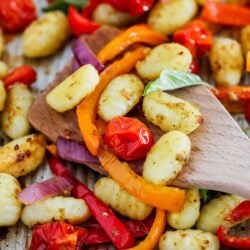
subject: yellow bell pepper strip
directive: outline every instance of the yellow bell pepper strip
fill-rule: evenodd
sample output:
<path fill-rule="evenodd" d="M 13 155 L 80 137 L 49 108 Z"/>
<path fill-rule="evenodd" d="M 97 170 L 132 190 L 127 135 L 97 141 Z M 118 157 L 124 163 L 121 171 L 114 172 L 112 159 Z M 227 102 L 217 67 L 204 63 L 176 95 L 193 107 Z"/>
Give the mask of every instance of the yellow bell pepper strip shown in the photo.
<path fill-rule="evenodd" d="M 164 210 L 168 210 L 172 212 L 176 212 L 180 210 L 184 203 L 185 195 L 185 191 L 174 187 L 161 186 L 155 185 L 147 181 L 142 177 L 136 174 L 129 166 L 126 162 L 120 162 L 118 158 L 106 147 L 100 147 L 98 155 L 100 162 L 103 167 L 114 180 L 124 189 L 129 193 L 145 203 Z"/>
<path fill-rule="evenodd" d="M 162 35 L 162 34 L 152 30 L 146 25 L 141 24 L 139 25 L 135 25 L 122 32 L 122 33 L 109 42 L 98 54 L 97 57 L 103 64 L 112 59 L 122 52 L 130 46 L 135 43 L 145 43 L 151 45 L 157 45 L 162 43 L 167 40 L 166 36 Z"/>
<path fill-rule="evenodd" d="M 250 24 L 250 9 L 246 7 L 228 4 L 219 2 L 220 1 L 214 1 L 208 0 L 204 5 L 201 15 L 202 19 L 206 21 L 218 24 L 236 26 L 244 26 Z"/>
<path fill-rule="evenodd" d="M 132 248 L 127 249 L 129 250 L 150 250 L 154 249 L 163 233 L 166 225 L 166 213 L 164 210 L 158 209 L 156 211 L 156 215 L 154 221 L 154 222 L 146 238 L 136 246 Z"/>
<path fill-rule="evenodd" d="M 246 71 L 250 72 L 250 51 L 247 52 L 246 61 Z"/>
<path fill-rule="evenodd" d="M 144 47 L 140 47 L 135 50 L 127 53 L 123 57 L 123 58 L 114 62 L 110 65 L 103 71 L 101 72 L 100 77 L 100 81 L 93 92 L 84 99 L 77 107 L 76 112 L 78 120 L 79 127 L 83 137 L 85 143 L 88 149 L 92 155 L 97 156 L 99 147 L 100 147 L 101 137 L 100 133 L 97 128 L 95 124 L 96 117 L 97 113 L 97 108 L 99 99 L 103 91 L 110 81 L 117 76 L 130 72 L 138 61 L 144 59 L 149 50 Z"/>

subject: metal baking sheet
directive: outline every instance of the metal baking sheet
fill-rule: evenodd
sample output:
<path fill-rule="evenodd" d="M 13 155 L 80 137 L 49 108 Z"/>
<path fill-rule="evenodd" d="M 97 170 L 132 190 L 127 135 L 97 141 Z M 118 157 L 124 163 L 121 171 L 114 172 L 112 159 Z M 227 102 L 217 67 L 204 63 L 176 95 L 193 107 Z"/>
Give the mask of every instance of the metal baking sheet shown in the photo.
<path fill-rule="evenodd" d="M 70 49 L 70 42 L 55 56 L 49 58 L 36 60 L 25 59 L 22 55 L 21 40 L 21 35 L 16 36 L 11 36 L 7 37 L 8 42 L 7 46 L 7 50 L 5 54 L 4 59 L 12 69 L 25 63 L 32 65 L 37 69 L 38 75 L 38 80 L 33 87 L 34 92 L 38 94 L 40 91 L 44 90 L 47 86 L 54 78 L 57 72 L 58 72 L 62 69 L 72 56 L 72 53 Z M 30 230 L 20 222 L 16 226 L 5 228 L 0 228 L 0 250 L 19 250 L 28 249 L 31 236 L 31 230 Z M 38 170 L 27 176 L 20 179 L 23 186 L 27 186 L 33 183 L 45 180 L 51 177 L 52 175 L 45 162 Z M 77 176 L 80 179 L 91 188 L 99 176 L 91 170 L 83 167 L 74 167 L 73 171 Z M 234 117 L 244 131 L 250 136 L 249 124 L 245 120 L 243 115 L 236 115 Z M 42 12 L 41 9 L 48 4 L 46 0 L 34 0 L 39 9 L 39 16 Z M 250 224 L 246 225 L 246 229 L 245 233 L 249 231 L 250 233 Z M 245 76 L 245 83 L 249 82 L 249 76 Z"/>

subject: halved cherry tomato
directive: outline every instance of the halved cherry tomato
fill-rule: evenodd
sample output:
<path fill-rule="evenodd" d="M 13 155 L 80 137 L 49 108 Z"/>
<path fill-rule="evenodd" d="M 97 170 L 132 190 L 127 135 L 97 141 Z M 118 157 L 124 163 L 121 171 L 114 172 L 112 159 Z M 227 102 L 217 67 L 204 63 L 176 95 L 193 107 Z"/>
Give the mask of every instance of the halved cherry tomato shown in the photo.
<path fill-rule="evenodd" d="M 0 0 L 0 25 L 5 31 L 10 32 L 19 32 L 26 28 L 36 17 L 36 8 L 34 4 L 33 0 Z"/>
<path fill-rule="evenodd" d="M 147 128 L 145 124 L 134 118 L 124 117 L 119 116 L 111 120 L 108 125 L 105 132 L 104 137 L 104 141 L 117 156 L 123 159 L 128 160 L 134 160 L 139 159 L 145 157 L 150 149 L 154 143 L 154 139 L 151 131 Z"/>
<path fill-rule="evenodd" d="M 73 226 L 73 225 L 62 222 L 51 222 L 39 226 L 34 229 L 31 243 L 30 250 L 60 250 L 64 249 L 71 250 L 81 249 L 88 234 L 86 230 L 82 228 L 78 228 Z"/>

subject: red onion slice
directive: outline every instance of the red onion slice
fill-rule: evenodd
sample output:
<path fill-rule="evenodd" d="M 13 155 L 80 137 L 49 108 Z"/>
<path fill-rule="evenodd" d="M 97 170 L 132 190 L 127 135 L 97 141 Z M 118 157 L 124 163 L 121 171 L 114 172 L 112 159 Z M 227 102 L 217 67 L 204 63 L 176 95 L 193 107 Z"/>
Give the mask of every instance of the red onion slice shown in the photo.
<path fill-rule="evenodd" d="M 76 60 L 79 64 L 81 66 L 88 64 L 92 64 L 96 69 L 99 73 L 100 72 L 104 69 L 104 65 L 100 62 L 91 50 L 85 41 L 80 38 L 73 43 L 72 50 Z M 76 67 L 76 63 L 75 66 L 73 67 Z"/>
<path fill-rule="evenodd" d="M 97 157 L 92 156 L 84 144 L 82 143 L 70 140 L 68 140 L 62 137 L 58 137 L 57 142 L 58 153 L 61 158 L 65 160 L 71 161 L 77 163 L 83 164 L 90 163 L 99 163 L 99 161 Z"/>
<path fill-rule="evenodd" d="M 29 205 L 39 200 L 46 198 L 64 194 L 69 193 L 72 189 L 74 185 L 74 182 L 68 178 L 58 176 L 60 177 L 54 177 L 45 181 L 40 183 L 36 183 L 29 186 L 24 189 L 19 193 L 18 198 L 20 201 L 26 205 Z"/>

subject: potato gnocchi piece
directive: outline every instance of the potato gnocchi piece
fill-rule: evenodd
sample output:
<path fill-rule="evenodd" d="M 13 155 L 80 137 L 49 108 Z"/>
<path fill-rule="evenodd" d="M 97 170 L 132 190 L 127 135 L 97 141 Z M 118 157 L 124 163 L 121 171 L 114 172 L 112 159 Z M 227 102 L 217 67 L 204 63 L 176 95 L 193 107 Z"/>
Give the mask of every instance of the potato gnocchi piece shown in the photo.
<path fill-rule="evenodd" d="M 134 220 L 143 220 L 148 217 L 148 215 L 152 212 L 153 208 L 153 207 L 150 206 L 143 203 L 139 200 L 133 196 L 128 193 L 120 187 L 118 183 L 117 183 L 112 179 L 108 177 L 104 177 L 100 179 L 99 179 L 95 185 L 94 188 L 94 194 L 101 200 L 105 203 L 112 207 L 113 209 L 122 215 L 130 218 Z"/>
<path fill-rule="evenodd" d="M 228 227 L 232 225 L 228 222 L 224 220 L 225 216 L 232 210 L 240 204 L 240 203 L 243 199 L 240 197 L 233 195 L 224 195 L 220 197 L 212 200 L 209 203 L 202 207 L 199 218 L 197 222 L 197 228 L 201 230 L 213 233 L 216 233 L 219 226 L 222 225 Z"/>
<path fill-rule="evenodd" d="M 8 67 L 5 62 L 1 61 L 0 62 L 0 80 L 4 78 L 8 73 Z"/>
<path fill-rule="evenodd" d="M 219 37 L 214 39 L 212 47 L 209 56 L 209 58 L 213 73 L 217 84 L 227 86 L 240 84 L 239 83 L 243 73 L 243 65 L 244 59 L 242 53 L 241 45 L 235 40 L 228 38 Z"/>
<path fill-rule="evenodd" d="M 0 217 L 0 227 L 5 226 L 11 226 L 16 224 L 19 219 L 21 215 L 22 205 L 20 201 L 18 199 L 18 195 L 21 190 L 20 185 L 17 179 L 10 175 L 5 173 L 0 173 L 0 212 L 1 210 Z"/>
<path fill-rule="evenodd" d="M 161 238 L 159 244 L 159 250 L 182 250 L 186 249 L 191 250 L 219 250 L 220 248 L 220 244 L 218 238 L 214 235 L 212 233 L 204 232 L 200 230 L 193 230 L 189 229 L 191 230 L 187 230 L 167 231 Z"/>
<path fill-rule="evenodd" d="M 144 97 L 142 109 L 146 119 L 155 125 L 160 127 L 165 133 L 172 130 L 179 130 L 187 134 L 191 133 L 200 126 L 203 121 L 201 113 L 198 109 L 189 102 L 166 93 L 158 91 L 149 94 Z"/>
<path fill-rule="evenodd" d="M 159 77 L 161 72 L 165 69 L 170 69 L 180 71 L 188 71 L 192 62 L 192 56 L 189 50 L 183 46 L 177 43 L 166 43 L 155 47 L 155 48 L 150 51 L 145 60 L 141 61 L 136 64 L 136 69 L 138 73 L 142 78 L 150 80 L 154 80 Z"/>
<path fill-rule="evenodd" d="M 97 70 L 90 64 L 83 66 L 71 75 L 58 85 L 51 91 L 49 93 L 46 97 L 46 101 L 50 107 L 59 112 L 64 112 L 72 109 L 78 104 L 89 94 L 94 90 L 96 86 L 99 82 L 99 76 Z"/>
<path fill-rule="evenodd" d="M 182 27 L 190 21 L 196 14 L 198 10 L 198 6 L 195 0 L 169 0 L 167 1 L 159 1 L 153 8 L 150 13 L 147 21 L 150 26 L 157 31 L 167 35 L 171 34 Z"/>
<path fill-rule="evenodd" d="M 3 111 L 5 104 L 7 95 L 4 85 L 4 84 L 0 79 L 0 111 Z"/>
<path fill-rule="evenodd" d="M 104 3 L 102 3 L 98 5 L 93 12 L 92 17 L 93 21 L 95 21 L 95 22 L 107 25 L 119 27 L 124 25 L 128 23 L 130 21 L 131 17 L 128 13 L 117 11 L 112 5 Z"/>
<path fill-rule="evenodd" d="M 200 199 L 199 190 L 195 188 L 190 189 L 186 190 L 186 196 L 184 205 L 181 211 L 177 212 L 168 212 L 167 215 L 167 221 L 169 225 L 176 229 L 188 229 L 195 225 L 200 213 Z"/>
<path fill-rule="evenodd" d="M 41 134 L 30 134 L 32 135 L 25 136 L 12 141 L 0 148 L 0 173 L 7 173 L 17 178 L 17 177 L 25 175 L 35 170 L 42 162 L 44 158 L 45 154 L 45 137 Z"/>
<path fill-rule="evenodd" d="M 28 118 L 28 111 L 33 101 L 33 96 L 31 92 L 27 86 L 23 84 L 19 83 L 18 84 L 14 84 L 8 92 L 6 103 L 6 105 L 2 114 L 2 128 L 5 134 L 12 139 L 16 139 L 26 135 L 30 133 L 31 127 Z"/>
<path fill-rule="evenodd" d="M 139 101 L 142 95 L 144 89 L 144 85 L 140 79 L 136 76 L 132 74 L 126 74 L 117 77 L 113 79 L 105 89 L 102 94 L 99 101 L 98 108 L 98 115 L 105 121 L 109 121 L 118 116 L 123 116 L 127 114 Z"/>
<path fill-rule="evenodd" d="M 179 173 L 187 162 L 189 158 L 191 149 L 191 142 L 187 135 L 180 131 L 171 131 L 162 136 L 152 147 L 148 153 L 144 164 L 143 171 L 143 177 L 147 180 L 157 185 L 165 185 L 171 183 L 172 179 L 173 181 Z"/>
<path fill-rule="evenodd" d="M 70 223 L 75 224 L 86 221 L 90 216 L 90 212 L 88 208 L 83 199 L 78 199 L 70 197 L 63 197 L 57 196 L 59 197 L 54 197 L 45 199 L 26 206 L 24 208 L 21 215 L 21 219 L 24 224 L 30 227 L 40 224 L 46 223 L 54 220 L 59 221 L 65 221 Z"/>
<path fill-rule="evenodd" d="M 68 20 L 66 16 L 60 11 L 54 11 L 44 15 L 40 18 L 31 23 L 25 30 L 23 34 L 22 40 L 22 44 L 24 55 L 29 58 L 37 58 L 49 56 L 55 53 L 63 44 L 70 36 L 70 30 Z"/>
<path fill-rule="evenodd" d="M 250 52 L 250 25 L 248 25 L 249 26 L 245 26 L 243 29 L 242 27 L 241 34 L 241 43 L 244 51 L 246 54 L 249 50 Z"/>

